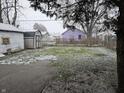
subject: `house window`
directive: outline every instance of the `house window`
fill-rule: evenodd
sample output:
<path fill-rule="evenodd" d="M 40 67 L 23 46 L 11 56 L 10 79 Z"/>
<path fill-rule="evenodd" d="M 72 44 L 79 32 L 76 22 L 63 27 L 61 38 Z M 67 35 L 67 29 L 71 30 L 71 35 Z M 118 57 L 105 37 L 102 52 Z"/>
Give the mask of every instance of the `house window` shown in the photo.
<path fill-rule="evenodd" d="M 7 37 L 3 38 L 2 39 L 2 44 L 6 45 L 10 44 L 10 39 Z"/>
<path fill-rule="evenodd" d="M 81 35 L 78 35 L 78 39 L 80 40 L 81 39 Z"/>

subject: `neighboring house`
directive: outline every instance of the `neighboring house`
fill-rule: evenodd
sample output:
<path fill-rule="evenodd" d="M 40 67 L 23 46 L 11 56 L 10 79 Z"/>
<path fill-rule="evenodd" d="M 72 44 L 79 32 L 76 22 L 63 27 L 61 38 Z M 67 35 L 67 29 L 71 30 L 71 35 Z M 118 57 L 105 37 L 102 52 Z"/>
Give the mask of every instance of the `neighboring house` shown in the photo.
<path fill-rule="evenodd" d="M 76 28 L 69 28 L 68 30 L 63 33 L 62 34 L 62 39 L 65 41 L 73 42 L 74 41 L 83 41 L 81 40 L 86 39 L 86 34 L 82 31 Z"/>
<path fill-rule="evenodd" d="M 22 31 L 15 27 L 11 25 L 7 24 L 0 23 L 0 53 L 12 52 L 17 51 L 24 49 L 24 36 Z"/>
<path fill-rule="evenodd" d="M 25 31 L 24 34 L 24 44 L 26 49 L 29 48 L 38 48 L 42 47 L 41 41 L 42 37 L 42 33 L 38 30 L 39 31 L 35 30 L 28 30 L 30 31 Z"/>

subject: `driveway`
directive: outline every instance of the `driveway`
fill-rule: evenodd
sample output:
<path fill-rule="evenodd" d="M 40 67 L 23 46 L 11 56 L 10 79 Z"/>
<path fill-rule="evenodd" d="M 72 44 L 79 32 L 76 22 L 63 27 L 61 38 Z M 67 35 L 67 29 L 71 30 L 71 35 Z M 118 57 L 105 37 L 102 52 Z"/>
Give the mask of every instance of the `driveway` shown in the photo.
<path fill-rule="evenodd" d="M 54 69 L 50 67 L 49 68 L 48 62 L 37 62 L 37 63 L 25 65 L 17 65 L 13 64 L 9 65 L 5 64 L 0 64 L 0 93 L 40 93 L 41 88 L 43 84 L 51 78 L 54 74 Z"/>

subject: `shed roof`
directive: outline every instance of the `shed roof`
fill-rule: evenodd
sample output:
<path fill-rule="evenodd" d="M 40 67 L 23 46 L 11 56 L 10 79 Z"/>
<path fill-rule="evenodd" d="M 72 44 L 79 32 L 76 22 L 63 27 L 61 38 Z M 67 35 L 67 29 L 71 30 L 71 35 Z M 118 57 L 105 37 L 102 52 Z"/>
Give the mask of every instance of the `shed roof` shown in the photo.
<path fill-rule="evenodd" d="M 0 23 L 0 30 L 2 31 L 15 32 L 21 32 L 22 34 L 22 31 L 16 27 L 12 25 L 8 24 Z"/>
<path fill-rule="evenodd" d="M 35 32 L 24 32 L 24 37 L 34 37 L 35 36 Z"/>

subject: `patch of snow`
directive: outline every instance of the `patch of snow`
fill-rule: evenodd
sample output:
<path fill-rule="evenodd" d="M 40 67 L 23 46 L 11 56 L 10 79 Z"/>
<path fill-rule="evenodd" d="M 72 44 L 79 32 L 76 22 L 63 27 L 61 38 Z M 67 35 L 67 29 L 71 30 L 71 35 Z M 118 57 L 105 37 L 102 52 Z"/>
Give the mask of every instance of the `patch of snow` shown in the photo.
<path fill-rule="evenodd" d="M 43 56 L 42 55 L 39 57 L 34 58 L 39 61 L 51 60 L 52 61 L 57 60 L 57 57 L 52 55 L 49 55 Z"/>
<path fill-rule="evenodd" d="M 0 57 L 4 57 L 5 55 L 1 53 L 0 52 Z"/>
<path fill-rule="evenodd" d="M 9 24 L 0 23 L 0 30 L 1 30 L 14 31 L 16 31 L 21 32 L 21 30 L 14 26 Z"/>
<path fill-rule="evenodd" d="M 22 64 L 26 65 L 27 64 L 35 63 L 41 61 L 53 61 L 57 60 L 57 57 L 52 55 L 48 55 L 44 56 L 42 55 L 37 57 L 33 56 L 29 55 L 31 56 L 27 55 L 28 56 L 22 55 L 18 55 L 20 56 L 15 56 L 4 60 L 0 60 L 0 64 L 9 64 L 7 65 L 12 64 L 16 64 L 17 65 Z"/>
<path fill-rule="evenodd" d="M 30 29 L 22 29 L 23 32 L 36 32 L 38 30 Z"/>
<path fill-rule="evenodd" d="M 2 93 L 6 93 L 6 89 L 1 89 L 1 91 Z"/>

